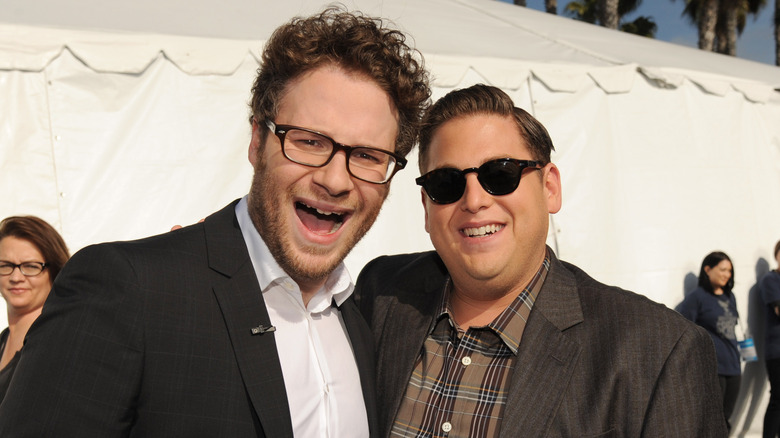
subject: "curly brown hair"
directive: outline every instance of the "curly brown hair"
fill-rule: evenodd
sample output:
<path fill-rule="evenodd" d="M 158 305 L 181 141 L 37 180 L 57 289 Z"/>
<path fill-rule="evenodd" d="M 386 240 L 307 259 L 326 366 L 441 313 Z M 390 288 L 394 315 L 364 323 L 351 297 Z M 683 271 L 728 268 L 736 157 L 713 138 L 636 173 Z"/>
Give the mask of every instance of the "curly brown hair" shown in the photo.
<path fill-rule="evenodd" d="M 348 71 L 364 75 L 372 80 L 390 96 L 399 114 L 399 131 L 394 152 L 404 156 L 412 149 L 417 139 L 421 115 L 429 105 L 431 95 L 428 72 L 424 68 L 420 53 L 406 44 L 406 37 L 402 32 L 388 28 L 384 20 L 366 16 L 359 12 L 348 12 L 339 7 L 329 7 L 317 15 L 305 18 L 297 17 L 277 29 L 266 43 L 262 56 L 262 63 L 252 88 L 250 124 L 254 121 L 273 120 L 278 112 L 278 106 L 288 84 L 305 73 L 327 64 L 333 64 Z"/>
<path fill-rule="evenodd" d="M 446 122 L 459 117 L 480 114 L 494 115 L 513 118 L 518 128 L 519 133 L 525 142 L 534 159 L 548 164 L 551 159 L 551 153 L 554 149 L 553 143 L 546 128 L 530 114 L 521 108 L 515 107 L 511 98 L 499 88 L 483 84 L 477 84 L 470 87 L 451 91 L 429 108 L 423 118 L 420 135 L 419 164 L 420 172 L 424 173 L 427 169 L 429 147 L 433 136 L 438 128 Z"/>
<path fill-rule="evenodd" d="M 35 216 L 11 216 L 0 221 L 0 240 L 10 236 L 28 241 L 36 247 L 43 257 L 43 261 L 49 270 L 50 279 L 52 283 L 69 258 L 69 252 L 67 246 L 59 233 L 47 222 Z"/>

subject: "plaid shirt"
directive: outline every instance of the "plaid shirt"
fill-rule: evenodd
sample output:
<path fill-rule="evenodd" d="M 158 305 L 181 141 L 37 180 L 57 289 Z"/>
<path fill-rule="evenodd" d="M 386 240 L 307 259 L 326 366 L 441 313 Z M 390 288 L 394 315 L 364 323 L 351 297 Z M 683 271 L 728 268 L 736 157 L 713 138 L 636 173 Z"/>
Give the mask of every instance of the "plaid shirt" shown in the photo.
<path fill-rule="evenodd" d="M 512 303 L 495 320 L 485 327 L 472 327 L 463 333 L 451 317 L 451 311 L 448 304 L 451 285 L 448 281 L 436 323 L 426 339 L 417 361 L 391 432 L 392 436 L 417 437 L 477 438 L 498 436 L 509 384 L 515 360 L 526 322 L 538 293 L 549 271 L 550 258 L 548 253 L 541 266 L 531 281 Z"/>

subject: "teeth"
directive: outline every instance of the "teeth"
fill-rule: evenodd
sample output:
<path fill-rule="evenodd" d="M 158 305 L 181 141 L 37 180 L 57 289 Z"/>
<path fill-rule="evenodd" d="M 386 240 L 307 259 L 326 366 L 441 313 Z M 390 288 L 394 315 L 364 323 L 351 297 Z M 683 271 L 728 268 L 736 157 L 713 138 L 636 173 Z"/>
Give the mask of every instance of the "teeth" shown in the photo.
<path fill-rule="evenodd" d="M 315 209 L 317 213 L 324 215 L 330 215 L 334 213 L 330 212 L 329 212 L 321 210 L 318 208 L 313 208 Z"/>
<path fill-rule="evenodd" d="M 315 207 L 309 205 L 302 202 L 300 202 L 300 206 L 301 205 L 311 210 L 312 210 L 321 215 L 327 216 L 334 215 L 339 216 L 343 216 L 339 213 L 329 211 L 325 211 Z"/>
<path fill-rule="evenodd" d="M 502 229 L 505 225 L 501 225 L 491 224 L 493 225 L 488 225 L 476 228 L 465 228 L 463 231 L 467 236 L 472 237 L 480 237 L 492 234 Z"/>

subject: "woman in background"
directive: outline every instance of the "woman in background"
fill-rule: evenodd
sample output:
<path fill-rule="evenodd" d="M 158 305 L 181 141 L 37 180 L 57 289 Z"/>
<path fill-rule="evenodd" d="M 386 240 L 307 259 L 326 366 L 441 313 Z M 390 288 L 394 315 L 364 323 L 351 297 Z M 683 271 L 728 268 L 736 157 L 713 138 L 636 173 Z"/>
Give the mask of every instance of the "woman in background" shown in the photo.
<path fill-rule="evenodd" d="M 63 239 L 51 225 L 39 218 L 32 216 L 12 216 L 0 221 L 0 293 L 6 302 L 8 327 L 0 333 L 0 403 L 4 397 L 19 358 L 19 351 L 22 347 L 26 333 L 33 322 L 40 314 L 44 303 L 51 289 L 54 279 L 69 258 L 68 250 Z"/>
<path fill-rule="evenodd" d="M 780 435 L 780 240 L 774 246 L 774 255 L 778 267 L 763 276 L 759 284 L 760 295 L 767 307 L 765 350 L 766 368 L 770 386 L 770 399 L 765 414 L 763 426 L 763 438 L 775 438 Z"/>
<path fill-rule="evenodd" d="M 739 391 L 741 376 L 741 362 L 735 330 L 738 320 L 736 301 L 732 290 L 734 283 L 733 263 L 725 253 L 717 251 L 707 255 L 702 263 L 698 280 L 698 286 L 676 308 L 683 316 L 704 328 L 709 332 L 715 347 L 718 365 L 718 375 L 723 397 L 723 409 L 727 424 L 730 430 L 730 417 L 734 409 Z"/>

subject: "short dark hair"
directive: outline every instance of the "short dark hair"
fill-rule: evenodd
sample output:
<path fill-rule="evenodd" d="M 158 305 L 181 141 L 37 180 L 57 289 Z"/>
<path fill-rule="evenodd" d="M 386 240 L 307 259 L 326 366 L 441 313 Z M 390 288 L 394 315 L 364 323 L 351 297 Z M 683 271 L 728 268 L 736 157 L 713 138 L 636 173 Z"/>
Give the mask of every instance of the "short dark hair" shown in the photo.
<path fill-rule="evenodd" d="M 334 65 L 348 72 L 353 72 L 372 80 L 389 95 L 399 115 L 399 131 L 396 139 L 395 152 L 405 157 L 416 143 L 421 115 L 430 103 L 429 76 L 423 65 L 422 57 L 417 50 L 406 44 L 406 36 L 400 31 L 388 28 L 383 19 L 364 16 L 358 12 L 347 12 L 338 7 L 329 7 L 319 14 L 305 18 L 297 17 L 277 29 L 266 43 L 262 56 L 262 64 L 258 71 L 252 90 L 250 123 L 274 119 L 278 111 L 278 107 L 288 85 L 303 74 L 326 65 Z M 264 129 L 263 139 L 268 133 Z"/>
<path fill-rule="evenodd" d="M 513 102 L 509 96 L 499 88 L 483 84 L 478 84 L 467 88 L 451 91 L 430 107 L 424 116 L 420 134 L 419 165 L 421 173 L 425 171 L 429 157 L 428 153 L 431 141 L 437 129 L 446 122 L 459 117 L 478 114 L 495 115 L 509 117 L 513 117 L 517 125 L 519 133 L 527 145 L 534 159 L 549 164 L 551 152 L 554 148 L 553 144 L 548 132 L 542 124 L 530 114 L 521 108 L 515 107 Z"/>
<path fill-rule="evenodd" d="M 62 237 L 49 223 L 35 216 L 11 216 L 0 221 L 0 241 L 6 237 L 13 237 L 28 241 L 36 247 L 43 257 L 49 272 L 52 283 L 69 258 L 69 254 L 68 249 Z"/>
<path fill-rule="evenodd" d="M 731 293 L 734 285 L 734 280 L 735 276 L 733 263 L 726 253 L 719 251 L 714 251 L 707 255 L 702 262 L 698 279 L 698 285 L 712 294 L 714 291 L 704 267 L 712 268 L 724 260 L 728 260 L 732 266 L 732 272 L 729 280 L 723 289 L 725 293 Z"/>

